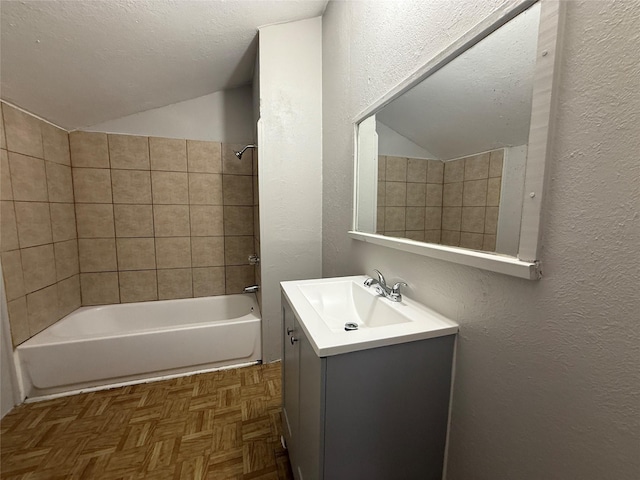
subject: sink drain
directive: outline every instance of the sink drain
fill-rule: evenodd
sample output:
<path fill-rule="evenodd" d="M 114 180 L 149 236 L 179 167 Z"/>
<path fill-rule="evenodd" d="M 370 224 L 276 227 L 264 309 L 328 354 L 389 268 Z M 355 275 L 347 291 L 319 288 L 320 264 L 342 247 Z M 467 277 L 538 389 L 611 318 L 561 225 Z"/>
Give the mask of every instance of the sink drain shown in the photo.
<path fill-rule="evenodd" d="M 344 326 L 345 331 L 350 331 L 357 330 L 359 325 L 353 322 L 346 322 Z"/>

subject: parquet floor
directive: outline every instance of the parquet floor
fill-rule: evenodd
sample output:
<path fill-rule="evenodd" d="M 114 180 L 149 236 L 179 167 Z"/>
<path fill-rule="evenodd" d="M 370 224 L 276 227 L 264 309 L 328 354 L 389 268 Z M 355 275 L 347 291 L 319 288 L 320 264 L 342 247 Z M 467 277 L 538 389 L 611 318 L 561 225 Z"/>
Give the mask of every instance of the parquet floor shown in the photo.
<path fill-rule="evenodd" d="M 281 376 L 280 363 L 210 373 L 83 394 L 19 406 L 5 416 L 0 425 L 0 475 L 1 479 L 55 480 L 59 479 L 124 480 L 141 479 L 258 479 L 265 480 L 292 479 L 287 453 L 280 444 Z"/>

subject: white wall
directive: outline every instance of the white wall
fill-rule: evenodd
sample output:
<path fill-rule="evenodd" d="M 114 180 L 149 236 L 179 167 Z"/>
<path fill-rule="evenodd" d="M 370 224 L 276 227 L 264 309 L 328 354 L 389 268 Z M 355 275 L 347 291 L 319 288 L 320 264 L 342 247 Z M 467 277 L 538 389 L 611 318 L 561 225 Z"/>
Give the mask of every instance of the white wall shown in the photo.
<path fill-rule="evenodd" d="M 252 87 L 246 86 L 233 89 L 221 91 L 189 100 L 119 118 L 81 129 L 86 131 L 90 131 L 125 134 L 223 142 L 224 143 L 253 143 L 254 133 Z"/>
<path fill-rule="evenodd" d="M 639 442 L 640 342 L 640 192 L 638 96 L 640 11 L 637 1 L 568 1 L 554 144 L 550 160 L 550 183 L 546 200 L 542 256 L 544 279 L 528 281 L 350 240 L 346 234 L 351 222 L 353 167 L 353 121 L 358 114 L 497 7 L 503 0 L 454 2 L 423 1 L 403 2 L 330 2 L 323 21 L 323 276 L 355 274 L 380 269 L 391 282 L 401 278 L 409 283 L 408 294 L 460 323 L 448 466 L 448 480 L 567 480 L 636 479 L 640 470 Z"/>
<path fill-rule="evenodd" d="M 4 285 L 1 269 L 0 267 L 0 418 L 4 417 L 15 405 L 21 401 L 13 359 L 13 348 L 10 336 L 10 329 Z"/>
<path fill-rule="evenodd" d="M 402 157 L 431 159 L 436 159 L 438 158 L 422 147 L 418 145 L 381 122 L 377 121 L 376 129 L 378 136 L 378 149 L 380 155 L 385 155 Z"/>
<path fill-rule="evenodd" d="M 263 358 L 266 362 L 281 358 L 281 330 L 280 281 L 321 277 L 322 171 L 322 28 L 321 17 L 261 28 L 259 34 L 260 94 L 260 127 L 258 131 L 259 157 L 259 202 L 261 206 L 260 228 L 261 238 L 262 312 L 263 324 Z"/>

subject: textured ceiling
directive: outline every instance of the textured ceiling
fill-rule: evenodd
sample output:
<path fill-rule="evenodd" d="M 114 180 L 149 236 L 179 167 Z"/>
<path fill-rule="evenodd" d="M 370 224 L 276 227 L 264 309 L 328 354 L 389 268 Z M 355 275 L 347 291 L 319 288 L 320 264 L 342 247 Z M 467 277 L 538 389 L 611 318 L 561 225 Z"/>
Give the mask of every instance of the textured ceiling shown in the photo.
<path fill-rule="evenodd" d="M 76 0 L 14 1 L 3 0 L 0 4 L 1 24 L 1 97 L 66 129 L 73 129 L 193 98 L 251 82 L 257 44 L 256 35 L 259 26 L 314 17 L 323 13 L 328 0 L 251 1 L 247 0 L 175 0 Z"/>

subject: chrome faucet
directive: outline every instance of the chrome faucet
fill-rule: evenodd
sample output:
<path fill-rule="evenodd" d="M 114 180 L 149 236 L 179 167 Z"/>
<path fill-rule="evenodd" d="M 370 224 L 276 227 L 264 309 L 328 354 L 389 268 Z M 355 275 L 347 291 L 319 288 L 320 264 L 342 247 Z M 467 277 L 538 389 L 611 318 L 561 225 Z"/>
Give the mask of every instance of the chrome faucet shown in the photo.
<path fill-rule="evenodd" d="M 399 282 L 395 283 L 392 287 L 387 286 L 386 281 L 384 277 L 380 271 L 374 270 L 378 276 L 378 280 L 372 278 L 368 278 L 364 281 L 364 285 L 368 287 L 374 286 L 375 290 L 378 294 L 383 296 L 394 302 L 398 302 L 402 301 L 402 296 L 400 292 L 400 287 L 405 286 L 409 286 L 404 282 Z"/>

